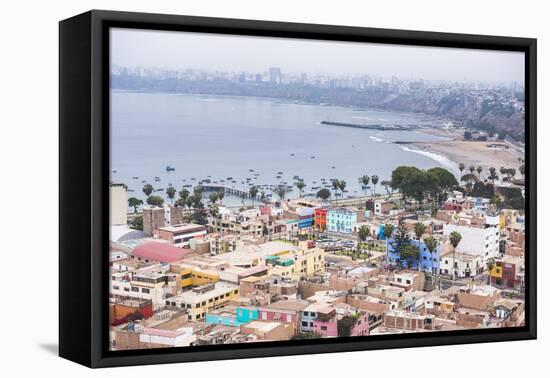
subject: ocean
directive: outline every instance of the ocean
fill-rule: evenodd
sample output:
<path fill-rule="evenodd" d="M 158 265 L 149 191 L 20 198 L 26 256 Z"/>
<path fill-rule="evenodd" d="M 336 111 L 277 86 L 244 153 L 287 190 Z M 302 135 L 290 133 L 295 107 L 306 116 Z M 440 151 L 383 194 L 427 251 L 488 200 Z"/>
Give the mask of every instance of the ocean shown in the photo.
<path fill-rule="evenodd" d="M 194 187 L 200 180 L 209 179 L 212 185 L 221 185 L 247 191 L 251 184 L 262 185 L 293 184 L 297 175 L 307 184 L 302 193 L 313 196 L 324 185 L 322 179 L 329 185 L 332 177 L 347 181 L 345 197 L 365 195 L 357 179 L 363 174 L 380 176 L 376 193 L 386 192 L 380 182 L 390 178 L 392 170 L 399 165 L 412 165 L 425 169 L 440 165 L 457 174 L 457 165 L 442 156 L 416 150 L 407 145 L 394 144 L 393 141 L 436 141 L 442 138 L 417 131 L 385 131 L 321 125 L 320 121 L 393 125 L 439 125 L 443 122 L 425 115 L 333 106 L 297 103 L 261 98 L 118 92 L 112 91 L 111 99 L 111 181 L 127 184 L 131 195 L 145 200 L 142 190 L 144 182 L 152 184 L 158 190 L 155 194 L 165 197 L 164 189 L 172 184 L 178 191 L 185 185 Z M 242 199 L 226 195 L 223 204 L 237 206 L 242 203 Z M 296 198 L 300 192 L 295 187 L 287 198 Z M 166 171 L 167 166 L 173 167 L 175 171 Z"/>

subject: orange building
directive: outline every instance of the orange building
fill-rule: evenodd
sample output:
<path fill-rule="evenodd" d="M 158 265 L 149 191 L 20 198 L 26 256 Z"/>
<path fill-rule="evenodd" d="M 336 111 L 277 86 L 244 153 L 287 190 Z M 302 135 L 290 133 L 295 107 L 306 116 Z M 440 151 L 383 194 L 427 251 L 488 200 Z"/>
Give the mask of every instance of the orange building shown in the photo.
<path fill-rule="evenodd" d="M 323 231 L 326 229 L 327 225 L 327 209 L 325 208 L 316 208 L 314 211 L 314 225 L 317 230 Z"/>

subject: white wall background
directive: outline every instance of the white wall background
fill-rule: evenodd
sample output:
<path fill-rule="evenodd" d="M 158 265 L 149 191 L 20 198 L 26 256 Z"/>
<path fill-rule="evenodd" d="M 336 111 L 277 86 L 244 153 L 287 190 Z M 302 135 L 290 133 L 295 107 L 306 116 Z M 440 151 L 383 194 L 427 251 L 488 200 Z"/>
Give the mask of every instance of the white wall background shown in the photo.
<path fill-rule="evenodd" d="M 2 256 L 0 308 L 2 375 L 7 376 L 38 374 L 49 376 L 158 376 L 180 374 L 204 377 L 255 375 L 262 377 L 300 376 L 305 377 L 341 376 L 346 373 L 355 376 L 387 377 L 401 372 L 408 377 L 440 375 L 447 377 L 483 376 L 542 376 L 549 359 L 548 302 L 542 295 L 548 293 L 549 278 L 540 276 L 548 271 L 548 243 L 542 235 L 539 240 L 539 340 L 535 341 L 303 356 L 127 368 L 91 371 L 57 357 L 57 307 L 58 107 L 58 21 L 93 8 L 165 13 L 408 29 L 535 37 L 539 39 L 539 113 L 539 194 L 550 186 L 550 175 L 544 171 L 544 163 L 550 160 L 549 148 L 540 148 L 550 142 L 545 106 L 548 100 L 549 74 L 550 29 L 545 1 L 467 0 L 448 2 L 439 0 L 347 1 L 324 1 L 274 0 L 270 1 L 222 0 L 155 1 L 133 0 L 123 1 L 82 0 L 78 1 L 3 1 L 0 40 L 0 200 L 0 252 Z M 550 223 L 541 214 L 550 211 L 547 199 L 539 198 L 539 230 L 547 229 Z"/>

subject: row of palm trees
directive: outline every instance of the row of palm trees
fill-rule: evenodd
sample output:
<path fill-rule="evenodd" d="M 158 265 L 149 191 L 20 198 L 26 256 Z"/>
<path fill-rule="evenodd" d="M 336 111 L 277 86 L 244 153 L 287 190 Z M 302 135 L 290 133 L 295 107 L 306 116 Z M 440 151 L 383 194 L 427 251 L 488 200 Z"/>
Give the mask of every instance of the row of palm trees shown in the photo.
<path fill-rule="evenodd" d="M 373 185 L 373 195 L 376 196 L 376 185 L 378 184 L 379 180 L 379 179 L 378 175 L 373 175 L 370 177 L 366 174 L 365 174 L 359 177 L 359 183 L 362 184 L 364 190 L 366 191 L 366 187 L 368 186 L 371 181 Z"/>
<path fill-rule="evenodd" d="M 469 173 L 463 174 L 466 167 L 464 163 L 459 163 L 459 169 L 461 173 L 461 181 L 464 182 L 481 181 L 481 174 L 483 171 L 483 166 L 478 166 L 470 165 L 468 169 Z M 504 179 L 505 175 L 507 180 L 511 180 L 516 176 L 517 172 L 515 168 L 500 167 L 499 172 Z M 499 176 L 495 167 L 489 167 L 489 174 L 486 178 L 494 184 L 497 179 L 498 181 Z M 525 176 L 525 166 L 523 163 L 519 168 L 520 173 Z M 476 177 L 475 172 L 478 172 Z"/>

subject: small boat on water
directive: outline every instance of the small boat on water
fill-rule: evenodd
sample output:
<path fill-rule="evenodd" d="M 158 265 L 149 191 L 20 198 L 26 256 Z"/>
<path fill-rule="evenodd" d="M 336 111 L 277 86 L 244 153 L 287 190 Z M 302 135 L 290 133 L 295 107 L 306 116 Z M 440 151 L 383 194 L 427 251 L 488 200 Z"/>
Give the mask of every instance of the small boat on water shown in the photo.
<path fill-rule="evenodd" d="M 317 157 L 313 156 L 310 156 L 311 159 L 315 159 Z"/>
<path fill-rule="evenodd" d="M 135 179 L 138 179 L 140 177 L 135 176 L 131 178 Z"/>
<path fill-rule="evenodd" d="M 166 165 L 166 170 L 167 172 L 171 171 L 175 171 L 175 168 L 168 165 L 167 167 Z"/>
<path fill-rule="evenodd" d="M 290 156 L 295 156 L 295 154 L 293 153 L 291 153 Z"/>

